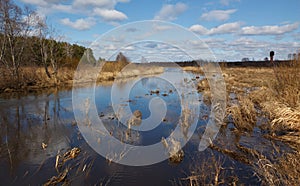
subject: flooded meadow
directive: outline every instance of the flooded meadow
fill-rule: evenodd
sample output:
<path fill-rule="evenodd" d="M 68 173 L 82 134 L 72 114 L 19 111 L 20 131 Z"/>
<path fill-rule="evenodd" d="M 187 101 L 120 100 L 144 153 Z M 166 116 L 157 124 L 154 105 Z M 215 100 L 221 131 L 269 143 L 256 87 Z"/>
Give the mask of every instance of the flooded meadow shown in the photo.
<path fill-rule="evenodd" d="M 232 115 L 228 114 L 215 140 L 203 151 L 198 151 L 198 146 L 210 117 L 211 105 L 203 90 L 199 89 L 198 84 L 205 80 L 205 76 L 190 72 L 186 72 L 187 76 L 183 77 L 181 68 L 165 68 L 164 72 L 158 75 L 144 77 L 137 81 L 134 78 L 112 82 L 100 83 L 95 87 L 95 100 L 98 115 L 109 134 L 108 138 L 112 137 L 124 143 L 139 146 L 145 146 L 157 143 L 163 145 L 169 153 L 166 160 L 151 165 L 139 166 L 129 166 L 116 163 L 124 158 L 124 152 L 109 155 L 105 157 L 98 154 L 87 142 L 90 138 L 83 135 L 74 116 L 71 89 L 54 89 L 24 94 L 15 93 L 11 95 L 3 94 L 0 100 L 0 134 L 1 138 L 0 147 L 0 177 L 2 185 L 51 185 L 60 184 L 83 185 L 195 185 L 209 184 L 218 185 L 238 184 L 253 185 L 261 184 L 262 180 L 258 172 L 261 168 L 259 163 L 267 159 L 271 160 L 279 157 L 284 153 L 293 150 L 280 141 L 265 137 L 265 131 L 262 126 L 270 121 L 264 114 L 258 115 L 252 128 L 243 130 L 238 128 Z M 151 121 L 160 120 L 159 125 L 154 126 L 149 130 L 134 130 L 141 123 L 134 123 L 128 127 L 119 122 L 123 107 L 128 107 L 135 114 L 142 119 L 153 117 Z M 159 113 L 151 117 L 151 111 L 159 109 L 147 107 L 153 99 L 161 99 L 165 104 L 166 112 L 162 119 Z M 176 148 L 176 140 L 166 141 L 178 125 L 185 145 L 182 149 Z M 199 115 L 192 115 L 181 103 L 195 104 L 199 110 Z M 119 106 L 116 113 L 111 100 L 112 88 L 118 93 Z M 228 96 L 228 105 L 238 102 L 238 96 L 232 91 Z M 100 144 L 105 144 L 106 148 L 114 148 L 113 144 L 104 141 L 106 137 L 95 140 Z M 81 92 L 88 91 L 94 87 L 80 87 Z M 165 80 L 166 76 L 173 79 L 172 83 Z M 137 161 L 147 158 L 137 155 Z M 125 96 L 126 92 L 129 92 L 129 99 Z M 197 103 L 190 102 L 196 99 Z M 185 98 L 184 103 L 180 97 Z M 188 86 L 194 89 L 186 88 Z"/>

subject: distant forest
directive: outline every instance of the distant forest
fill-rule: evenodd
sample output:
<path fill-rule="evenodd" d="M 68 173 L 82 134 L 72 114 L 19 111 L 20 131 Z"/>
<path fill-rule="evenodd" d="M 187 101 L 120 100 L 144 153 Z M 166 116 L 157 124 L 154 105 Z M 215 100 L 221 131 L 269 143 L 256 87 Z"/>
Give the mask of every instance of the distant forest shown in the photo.
<path fill-rule="evenodd" d="M 42 67 L 49 78 L 57 78 L 58 71 L 62 67 L 75 68 L 86 51 L 95 63 L 96 60 L 93 56 L 92 50 L 76 44 L 72 44 L 62 41 L 62 36 L 50 25 L 48 25 L 46 19 L 41 19 L 35 11 L 27 7 L 21 7 L 19 6 L 11 0 L 0 0 L 0 67 L 3 72 L 9 72 L 12 79 L 19 80 L 21 73 L 23 67 Z"/>

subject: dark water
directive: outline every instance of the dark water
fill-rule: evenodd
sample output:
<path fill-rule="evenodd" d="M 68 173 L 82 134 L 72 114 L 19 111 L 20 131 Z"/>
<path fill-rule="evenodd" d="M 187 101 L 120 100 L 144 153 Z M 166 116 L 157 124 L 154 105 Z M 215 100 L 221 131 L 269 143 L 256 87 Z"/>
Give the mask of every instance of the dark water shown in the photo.
<path fill-rule="evenodd" d="M 64 181 L 73 185 L 170 185 L 178 183 L 189 184 L 188 180 L 182 179 L 190 176 L 193 170 L 202 175 L 206 175 L 206 182 L 210 183 L 215 171 L 211 168 L 216 158 L 224 168 L 223 175 L 225 181 L 232 182 L 232 177 L 238 177 L 238 183 L 243 183 L 247 185 L 258 184 L 259 180 L 253 173 L 252 165 L 247 165 L 230 156 L 209 148 L 201 153 L 197 151 L 198 144 L 205 127 L 210 110 L 210 107 L 201 102 L 201 93 L 192 92 L 199 97 L 200 113 L 198 117 L 197 128 L 190 140 L 183 148 L 185 155 L 182 163 L 174 164 L 168 160 L 152 165 L 139 167 L 121 165 L 107 160 L 95 152 L 84 139 L 75 121 L 72 105 L 72 90 L 49 90 L 48 92 L 34 93 L 27 95 L 16 95 L 9 98 L 0 98 L 0 185 L 41 185 L 67 168 L 69 171 Z M 179 121 L 182 110 L 180 96 L 175 87 L 196 82 L 194 74 L 189 74 L 188 79 L 178 79 L 175 86 L 161 78 L 164 74 L 157 77 L 146 77 L 137 82 L 130 91 L 129 98 L 123 100 L 124 106 L 128 105 L 132 111 L 139 110 L 143 113 L 142 119 L 149 117 L 150 113 L 148 106 L 150 99 L 158 97 L 165 101 L 167 108 L 165 119 L 153 130 L 141 132 L 137 134 L 133 133 L 131 137 L 126 143 L 140 145 L 147 145 L 160 142 L 163 137 L 168 137 Z M 95 90 L 96 94 L 95 100 L 99 116 L 103 119 L 105 127 L 110 131 L 115 138 L 122 140 L 123 136 L 117 135 L 119 131 L 126 131 L 126 127 L 120 126 L 111 105 L 111 84 L 103 84 L 97 86 Z M 265 154 L 273 150 L 273 143 L 263 138 L 259 129 L 255 130 L 252 135 L 242 135 L 238 137 L 231 132 L 232 124 L 227 127 L 223 128 L 214 143 L 230 148 L 238 140 L 241 145 L 253 148 Z M 59 170 L 55 169 L 56 154 L 62 154 L 74 147 L 82 149 L 79 156 L 66 162 Z M 120 92 L 126 88 L 127 82 L 117 84 Z M 175 69 L 166 69 L 174 72 L 174 75 L 182 73 Z M 42 149 L 42 143 L 47 144 L 47 148 Z M 160 90 L 156 94 L 153 90 Z M 90 88 L 81 88 L 85 90 Z"/>

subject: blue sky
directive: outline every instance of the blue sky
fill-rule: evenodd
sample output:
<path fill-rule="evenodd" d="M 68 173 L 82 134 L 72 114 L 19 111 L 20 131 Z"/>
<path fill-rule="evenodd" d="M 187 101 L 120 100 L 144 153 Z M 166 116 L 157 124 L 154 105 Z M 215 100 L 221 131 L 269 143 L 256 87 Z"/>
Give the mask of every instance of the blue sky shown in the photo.
<path fill-rule="evenodd" d="M 83 45 L 88 47 L 94 41 L 108 31 L 122 25 L 136 21 L 151 20 L 157 20 L 168 21 L 182 26 L 194 33 L 204 42 L 207 44 L 214 54 L 217 60 L 240 60 L 244 57 L 257 60 L 261 60 L 268 55 L 270 50 L 274 50 L 276 54 L 274 59 L 286 59 L 289 53 L 295 53 L 300 47 L 300 16 L 299 12 L 300 0 L 217 0 L 213 1 L 209 0 L 140 0 L 33 0 L 18 0 L 17 3 L 21 5 L 28 5 L 36 10 L 41 18 L 45 19 L 56 28 L 66 41 Z M 111 51 L 115 49 L 111 41 Z"/>

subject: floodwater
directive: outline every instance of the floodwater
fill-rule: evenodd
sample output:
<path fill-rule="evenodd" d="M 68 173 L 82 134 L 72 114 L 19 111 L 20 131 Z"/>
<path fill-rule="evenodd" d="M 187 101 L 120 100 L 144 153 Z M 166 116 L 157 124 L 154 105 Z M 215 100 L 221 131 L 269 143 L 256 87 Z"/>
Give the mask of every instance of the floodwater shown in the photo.
<path fill-rule="evenodd" d="M 184 156 L 182 161 L 175 163 L 167 159 L 156 164 L 144 166 L 127 166 L 116 163 L 100 155 L 87 143 L 78 126 L 73 113 L 72 96 L 72 90 L 52 90 L 24 95 L 14 95 L 0 98 L 0 185 L 42 185 L 52 178 L 67 169 L 68 173 L 62 181 L 74 185 L 175 185 L 180 182 L 185 185 L 190 183 L 186 178 L 191 175 L 191 171 L 198 171 L 197 175 L 202 175 L 207 183 L 213 183 L 214 168 L 215 160 L 218 160 L 223 169 L 222 175 L 225 182 L 230 182 L 243 183 L 247 185 L 260 184 L 259 178 L 254 174 L 252 166 L 242 161 L 237 157 L 208 148 L 202 152 L 198 152 L 197 148 L 206 125 L 210 111 L 210 106 L 202 102 L 202 95 L 195 89 L 185 88 L 190 84 L 192 88 L 201 77 L 188 72 L 186 77 L 182 78 L 180 70 L 175 68 L 167 68 L 164 73 L 153 77 L 145 77 L 137 81 L 132 79 L 122 82 L 116 82 L 114 86 L 119 94 L 119 106 L 129 107 L 132 111 L 139 110 L 142 114 L 142 119 L 148 118 L 151 114 L 148 106 L 152 98 L 159 98 L 165 102 L 167 110 L 164 118 L 160 124 L 150 131 L 140 131 L 132 130 L 129 136 L 126 136 L 127 128 L 118 121 L 117 113 L 115 113 L 111 103 L 112 83 L 100 84 L 95 87 L 95 100 L 98 114 L 112 137 L 129 144 L 136 145 L 149 145 L 161 142 L 162 137 L 167 138 L 180 122 L 183 109 L 181 97 L 184 97 L 187 103 L 198 101 L 199 115 L 191 117 L 198 119 L 197 123 L 190 123 L 182 131 L 185 137 L 192 127 L 196 130 L 183 148 Z M 238 143 L 243 146 L 256 150 L 267 156 L 280 145 L 262 137 L 262 132 L 257 126 L 250 135 L 234 135 L 232 123 L 221 129 L 214 143 L 224 147 L 234 149 L 234 144 Z M 80 148 L 79 156 L 65 162 L 61 167 L 55 168 L 57 154 L 62 154 L 75 147 Z M 122 92 L 129 88 L 131 89 L 128 98 L 122 96 Z M 167 82 L 168 78 L 176 79 L 173 83 Z M 82 87 L 81 91 L 92 89 L 89 87 Z M 43 142 L 48 147 L 42 148 Z M 136 82 L 132 87 L 132 81 Z M 146 157 L 137 156 L 141 159 Z"/>

